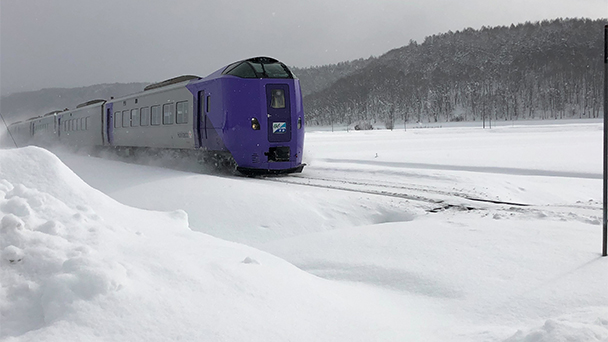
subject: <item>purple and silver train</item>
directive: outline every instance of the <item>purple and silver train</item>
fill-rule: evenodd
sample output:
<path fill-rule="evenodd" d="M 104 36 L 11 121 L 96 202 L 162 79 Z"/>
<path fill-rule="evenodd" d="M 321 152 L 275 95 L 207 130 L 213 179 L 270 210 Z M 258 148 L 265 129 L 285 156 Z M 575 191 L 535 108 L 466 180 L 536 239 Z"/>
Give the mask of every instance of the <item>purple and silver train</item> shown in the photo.
<path fill-rule="evenodd" d="M 301 172 L 304 166 L 302 159 L 304 135 L 304 114 L 299 81 L 283 63 L 269 57 L 257 57 L 233 63 L 204 78 L 193 76 L 182 76 L 148 86 L 142 92 L 115 99 L 89 101 L 72 110 L 58 111 L 10 125 L 9 130 L 20 145 L 52 141 L 74 146 L 100 146 L 121 149 L 167 149 L 227 156 L 235 164 L 238 171 L 245 174 L 260 174 Z"/>

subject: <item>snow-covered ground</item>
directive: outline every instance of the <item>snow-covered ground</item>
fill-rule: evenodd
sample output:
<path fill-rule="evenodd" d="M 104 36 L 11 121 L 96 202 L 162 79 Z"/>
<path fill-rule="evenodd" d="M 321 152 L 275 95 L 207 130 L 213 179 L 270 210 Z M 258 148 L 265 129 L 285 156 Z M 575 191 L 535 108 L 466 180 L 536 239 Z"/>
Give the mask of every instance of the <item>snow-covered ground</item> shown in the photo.
<path fill-rule="evenodd" d="M 608 258 L 601 258 L 602 124 L 595 120 L 564 124 L 513 125 L 487 129 L 464 127 L 356 132 L 308 131 L 305 144 L 306 167 L 301 175 L 257 179 L 204 174 L 188 171 L 126 163 L 55 150 L 56 155 L 36 147 L 0 150 L 0 249 L 1 255 L 0 340 L 13 341 L 413 341 L 608 341 Z"/>

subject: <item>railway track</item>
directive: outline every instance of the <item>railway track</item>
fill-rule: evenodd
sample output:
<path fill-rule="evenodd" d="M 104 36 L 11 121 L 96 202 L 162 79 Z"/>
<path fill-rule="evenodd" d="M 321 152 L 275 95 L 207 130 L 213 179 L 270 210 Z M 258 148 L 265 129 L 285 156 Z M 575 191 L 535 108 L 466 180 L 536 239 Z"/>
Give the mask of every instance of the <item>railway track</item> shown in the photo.
<path fill-rule="evenodd" d="M 463 191 L 454 191 L 422 185 L 401 183 L 388 180 L 360 179 L 350 176 L 342 178 L 307 174 L 289 174 L 291 175 L 261 177 L 263 180 L 296 185 L 352 192 L 356 193 L 383 196 L 403 199 L 418 202 L 423 209 L 430 213 L 437 213 L 447 210 L 470 211 L 484 211 L 496 218 L 504 218 L 516 215 L 527 215 L 556 220 L 576 220 L 593 225 L 599 224 L 601 215 L 601 209 L 598 204 L 539 204 L 523 203 L 486 198 L 476 193 L 467 193 Z"/>
<path fill-rule="evenodd" d="M 300 174 L 294 174 L 276 177 L 272 176 L 263 177 L 264 180 L 297 185 L 353 192 L 365 194 L 399 198 L 414 201 L 422 202 L 430 205 L 429 212 L 436 212 L 447 209 L 452 208 L 467 210 L 486 210 L 488 205 L 492 205 L 523 207 L 531 206 L 530 204 L 504 201 L 483 198 L 461 192 L 440 190 L 427 187 L 422 187 L 400 184 L 387 181 L 364 180 L 356 179 L 342 179 L 326 177 L 322 177 Z M 487 206 L 479 205 L 483 203 Z"/>

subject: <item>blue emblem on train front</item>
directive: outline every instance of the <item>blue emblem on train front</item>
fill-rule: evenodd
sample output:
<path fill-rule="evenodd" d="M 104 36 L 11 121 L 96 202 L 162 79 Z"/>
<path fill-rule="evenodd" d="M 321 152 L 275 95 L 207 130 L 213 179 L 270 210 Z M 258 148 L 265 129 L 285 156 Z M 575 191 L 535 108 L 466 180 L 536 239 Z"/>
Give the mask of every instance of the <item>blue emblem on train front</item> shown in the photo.
<path fill-rule="evenodd" d="M 286 128 L 286 122 L 274 122 L 273 125 L 273 133 L 276 134 L 282 134 L 286 133 L 287 129 Z"/>

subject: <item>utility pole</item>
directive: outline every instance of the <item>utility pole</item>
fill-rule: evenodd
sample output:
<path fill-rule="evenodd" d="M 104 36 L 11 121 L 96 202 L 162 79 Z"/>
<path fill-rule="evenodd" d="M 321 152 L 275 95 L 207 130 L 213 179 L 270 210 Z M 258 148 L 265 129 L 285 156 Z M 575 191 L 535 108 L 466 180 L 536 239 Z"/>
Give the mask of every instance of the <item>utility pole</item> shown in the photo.
<path fill-rule="evenodd" d="M 604 126 L 603 153 L 604 151 L 603 160 L 603 232 L 603 247 L 602 256 L 608 256 L 607 246 L 608 244 L 608 170 L 608 25 L 605 25 L 604 36 L 604 78 Z"/>

